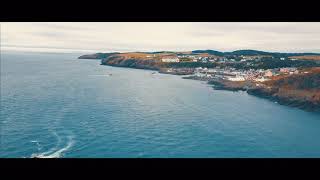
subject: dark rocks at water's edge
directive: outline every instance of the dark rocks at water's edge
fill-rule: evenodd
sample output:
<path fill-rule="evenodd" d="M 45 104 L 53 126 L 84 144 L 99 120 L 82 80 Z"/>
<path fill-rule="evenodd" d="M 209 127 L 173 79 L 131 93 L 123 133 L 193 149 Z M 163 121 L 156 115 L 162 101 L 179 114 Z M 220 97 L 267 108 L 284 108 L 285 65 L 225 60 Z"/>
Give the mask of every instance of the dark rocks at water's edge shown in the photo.
<path fill-rule="evenodd" d="M 232 87 L 225 84 L 223 80 L 212 80 L 208 81 L 208 85 L 209 84 L 213 85 L 213 88 L 216 90 L 222 90 L 237 91 L 246 91 L 246 89 L 242 86 L 232 86 Z"/>
<path fill-rule="evenodd" d="M 186 79 L 188 79 L 202 81 L 207 81 L 210 79 L 206 77 L 192 76 L 186 76 L 181 78 Z"/>
<path fill-rule="evenodd" d="M 98 59 L 100 58 L 96 55 L 98 54 L 92 54 L 88 55 L 83 55 L 77 58 L 80 59 Z"/>
<path fill-rule="evenodd" d="M 265 89 L 261 88 L 256 88 L 254 89 L 248 89 L 247 92 L 248 94 L 256 96 L 262 98 L 268 99 L 275 102 L 279 103 L 280 105 L 284 105 L 301 109 L 312 112 L 320 112 L 320 104 L 316 104 L 306 100 L 302 99 L 280 96 L 275 94 L 276 90 L 272 91 L 269 91 Z"/>
<path fill-rule="evenodd" d="M 256 88 L 256 87 L 255 83 L 249 81 L 237 82 L 230 81 L 222 79 L 210 79 L 208 82 L 208 84 L 211 84 L 215 90 L 221 90 L 238 91 L 248 91 L 246 90 L 251 89 Z"/>
<path fill-rule="evenodd" d="M 320 112 L 320 104 L 317 104 L 312 102 L 305 99 L 288 97 L 277 95 L 278 89 L 274 88 L 268 88 L 256 87 L 253 85 L 240 86 L 240 85 L 231 86 L 225 82 L 228 82 L 224 80 L 212 80 L 207 83 L 213 85 L 213 88 L 216 90 L 240 91 L 245 91 L 249 94 L 258 97 L 270 100 L 279 103 L 280 105 L 284 105 L 292 107 L 295 107 L 306 111 L 315 112 Z"/>

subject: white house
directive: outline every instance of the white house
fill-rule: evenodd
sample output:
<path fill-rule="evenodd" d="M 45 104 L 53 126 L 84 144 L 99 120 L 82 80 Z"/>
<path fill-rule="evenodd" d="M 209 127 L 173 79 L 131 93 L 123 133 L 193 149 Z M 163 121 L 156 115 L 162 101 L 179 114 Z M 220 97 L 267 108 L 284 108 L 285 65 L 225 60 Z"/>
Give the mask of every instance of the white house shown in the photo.
<path fill-rule="evenodd" d="M 206 71 L 212 73 L 216 72 L 216 70 L 212 68 L 210 68 Z"/>
<path fill-rule="evenodd" d="M 233 81 L 245 81 L 245 78 L 242 76 L 237 76 L 235 77 L 228 77 L 228 80 Z"/>
<path fill-rule="evenodd" d="M 300 71 L 297 70 L 289 72 L 289 74 L 299 74 L 299 72 Z"/>
<path fill-rule="evenodd" d="M 179 58 L 175 57 L 164 57 L 166 58 L 162 58 L 162 62 L 180 62 Z"/>
<path fill-rule="evenodd" d="M 266 70 L 264 76 L 269 77 L 271 77 L 275 74 L 270 70 Z"/>
<path fill-rule="evenodd" d="M 151 55 L 147 55 L 146 57 L 148 58 L 155 57 L 155 54 Z"/>
<path fill-rule="evenodd" d="M 194 74 L 195 76 L 200 77 L 205 77 L 207 75 L 199 72 L 198 72 Z"/>
<path fill-rule="evenodd" d="M 270 80 L 264 77 L 259 78 L 255 79 L 255 81 L 259 82 L 263 82 L 268 80 Z"/>
<path fill-rule="evenodd" d="M 293 72 L 297 70 L 297 68 L 280 68 L 280 72 L 285 73 Z"/>

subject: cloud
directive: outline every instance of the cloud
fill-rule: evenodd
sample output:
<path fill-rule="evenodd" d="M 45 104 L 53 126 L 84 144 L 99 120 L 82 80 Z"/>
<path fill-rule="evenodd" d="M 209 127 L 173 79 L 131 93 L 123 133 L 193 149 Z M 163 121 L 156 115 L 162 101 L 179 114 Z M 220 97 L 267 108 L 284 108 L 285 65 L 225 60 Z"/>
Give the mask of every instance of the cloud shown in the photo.
<path fill-rule="evenodd" d="M 241 22 L 234 23 L 230 22 L 213 23 L 169 22 L 114 22 L 98 23 L 94 22 L 72 23 L 63 22 L 59 23 L 1 23 L 2 41 L 2 46 L 31 47 L 39 47 L 70 49 L 83 49 L 101 51 L 146 51 L 169 50 L 177 50 L 212 49 L 226 51 L 230 51 L 240 49 L 256 49 L 270 51 L 286 51 L 302 52 L 309 51 L 320 52 L 320 23 L 303 22 L 295 23 L 285 23 L 259 22 L 255 23 Z"/>

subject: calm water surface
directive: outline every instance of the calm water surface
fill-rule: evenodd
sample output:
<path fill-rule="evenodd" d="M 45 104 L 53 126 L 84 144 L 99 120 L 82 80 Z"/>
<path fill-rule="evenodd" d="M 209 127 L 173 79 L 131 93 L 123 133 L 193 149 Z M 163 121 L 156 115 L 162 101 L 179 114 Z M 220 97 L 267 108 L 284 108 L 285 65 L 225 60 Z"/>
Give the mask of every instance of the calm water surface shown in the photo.
<path fill-rule="evenodd" d="M 178 76 L 161 74 L 152 74 L 152 71 L 101 66 L 99 61 L 93 60 L 77 60 L 80 54 L 36 53 L 24 53 L 2 52 L 1 57 L 1 94 L 0 157 L 31 157 L 35 156 L 52 157 L 320 157 L 320 114 L 308 112 L 293 108 L 279 105 L 273 102 L 248 95 L 242 92 L 217 91 L 203 82 L 184 79 Z"/>

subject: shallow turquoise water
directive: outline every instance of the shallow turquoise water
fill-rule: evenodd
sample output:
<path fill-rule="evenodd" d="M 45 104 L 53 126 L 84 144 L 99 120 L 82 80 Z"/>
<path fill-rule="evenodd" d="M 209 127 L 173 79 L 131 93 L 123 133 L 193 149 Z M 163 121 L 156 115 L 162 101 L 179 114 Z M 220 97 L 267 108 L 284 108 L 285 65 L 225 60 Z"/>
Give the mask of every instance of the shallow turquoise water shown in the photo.
<path fill-rule="evenodd" d="M 320 114 L 308 112 L 293 108 L 280 105 L 267 100 L 248 95 L 243 92 L 217 91 L 203 82 L 184 79 L 178 76 L 161 74 L 151 75 L 152 71 L 101 66 L 99 61 L 93 60 L 77 60 L 78 54 L 36 53 L 23 53 L 1 52 L 1 140 L 0 157 L 29 157 L 34 156 L 57 157 L 320 157 Z M 113 76 L 106 76 L 111 72 Z"/>

